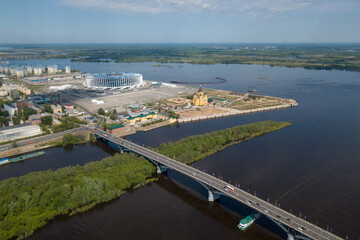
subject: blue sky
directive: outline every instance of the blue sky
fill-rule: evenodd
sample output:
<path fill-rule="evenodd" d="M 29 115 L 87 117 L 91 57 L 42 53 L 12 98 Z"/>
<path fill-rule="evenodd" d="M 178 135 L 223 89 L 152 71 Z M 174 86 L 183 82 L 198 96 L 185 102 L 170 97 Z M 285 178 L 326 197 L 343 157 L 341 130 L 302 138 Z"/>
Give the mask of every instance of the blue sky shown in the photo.
<path fill-rule="evenodd" d="M 360 0 L 354 0 L 153 0 L 1 0 L 0 13 L 0 43 L 172 43 L 217 42 L 360 42 Z"/>

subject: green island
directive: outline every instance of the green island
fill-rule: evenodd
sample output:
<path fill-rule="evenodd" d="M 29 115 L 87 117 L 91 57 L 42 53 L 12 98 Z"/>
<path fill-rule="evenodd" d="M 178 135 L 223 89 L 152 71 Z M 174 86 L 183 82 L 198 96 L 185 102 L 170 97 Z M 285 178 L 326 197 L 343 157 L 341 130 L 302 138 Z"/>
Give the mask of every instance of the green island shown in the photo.
<path fill-rule="evenodd" d="M 125 193 L 127 189 L 134 189 L 154 180 L 155 167 L 144 158 L 131 153 L 124 153 L 105 158 L 100 161 L 91 162 L 83 166 L 71 166 L 58 169 L 54 171 L 48 170 L 30 173 L 23 176 L 0 181 L 0 239 L 23 238 L 31 235 L 37 229 L 43 226 L 50 220 L 59 215 L 70 215 L 87 210 L 102 202 L 107 202 Z M 263 121 L 195 136 L 188 137 L 174 143 L 161 144 L 156 150 L 175 159 L 184 163 L 194 162 L 232 145 L 291 125 L 289 122 Z M 73 138 L 67 141 L 73 142 Z"/>
<path fill-rule="evenodd" d="M 263 121 L 260 122 L 243 125 L 200 135 L 191 136 L 175 142 L 162 143 L 156 150 L 160 153 L 183 163 L 187 164 L 195 162 L 233 145 L 265 134 L 292 125 L 288 122 Z"/>

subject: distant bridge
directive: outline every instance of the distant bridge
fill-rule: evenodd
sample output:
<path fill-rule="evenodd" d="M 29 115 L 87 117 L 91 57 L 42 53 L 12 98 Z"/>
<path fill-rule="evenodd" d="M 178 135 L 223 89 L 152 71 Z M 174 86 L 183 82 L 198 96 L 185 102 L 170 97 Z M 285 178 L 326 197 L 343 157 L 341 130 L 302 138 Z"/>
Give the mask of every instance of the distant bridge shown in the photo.
<path fill-rule="evenodd" d="M 118 138 L 112 135 L 97 129 L 91 129 L 92 132 L 99 138 L 105 139 L 117 145 L 122 149 L 126 149 L 145 157 L 150 161 L 156 165 L 158 174 L 171 169 L 175 170 L 197 181 L 208 190 L 208 201 L 214 201 L 222 195 L 230 197 L 242 203 L 266 216 L 284 230 L 288 235 L 288 240 L 297 239 L 308 239 L 331 240 L 340 240 L 343 239 L 319 227 L 312 224 L 305 220 L 298 217 L 251 194 L 209 174 L 203 172 L 190 166 L 177 161 L 154 151 L 121 138 Z M 293 235 L 288 229 L 294 229 L 300 234 Z"/>

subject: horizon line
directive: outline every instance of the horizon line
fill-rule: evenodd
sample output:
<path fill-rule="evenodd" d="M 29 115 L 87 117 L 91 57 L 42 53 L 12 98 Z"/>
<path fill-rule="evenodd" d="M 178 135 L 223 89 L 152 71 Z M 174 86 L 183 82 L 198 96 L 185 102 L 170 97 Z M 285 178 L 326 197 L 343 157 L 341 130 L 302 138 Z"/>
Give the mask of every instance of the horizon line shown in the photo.
<path fill-rule="evenodd" d="M 127 43 L 113 42 L 52 42 L 47 42 L 39 43 L 35 42 L 29 43 L 23 42 L 25 43 L 0 43 L 0 45 L 15 45 L 36 44 L 129 44 L 127 45 L 132 44 L 134 45 L 139 44 L 360 44 L 360 42 L 322 42 L 318 41 L 320 42 L 144 42 L 140 43 L 140 42 L 136 43 L 126 42 Z"/>

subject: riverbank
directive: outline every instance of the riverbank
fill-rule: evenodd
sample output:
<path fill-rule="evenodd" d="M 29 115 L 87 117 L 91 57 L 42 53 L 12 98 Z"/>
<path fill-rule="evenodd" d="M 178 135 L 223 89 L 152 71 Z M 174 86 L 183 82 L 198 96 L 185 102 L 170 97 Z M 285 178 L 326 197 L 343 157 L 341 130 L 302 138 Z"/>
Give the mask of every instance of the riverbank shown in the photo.
<path fill-rule="evenodd" d="M 209 114 L 191 117 L 181 117 L 176 121 L 179 123 L 184 123 L 191 122 L 195 121 L 208 120 L 216 118 L 221 118 L 239 115 L 246 114 L 261 112 L 266 111 L 278 110 L 281 109 L 294 107 L 298 105 L 296 102 L 292 104 L 285 104 L 276 106 L 264 107 L 252 109 L 244 110 L 230 109 L 225 112 L 222 112 L 213 114 Z"/>
<path fill-rule="evenodd" d="M 66 131 L 61 134 L 54 135 L 52 138 L 51 135 L 47 135 L 47 136 L 46 140 L 42 140 L 17 147 L 8 149 L 0 152 L 0 158 L 3 158 L 22 154 L 51 147 L 62 145 L 63 141 L 63 136 L 67 134 L 70 134 L 77 137 L 79 141 L 75 143 L 84 143 L 89 141 L 90 139 L 90 132 L 88 131 L 81 131 L 69 133 L 70 132 Z"/>

